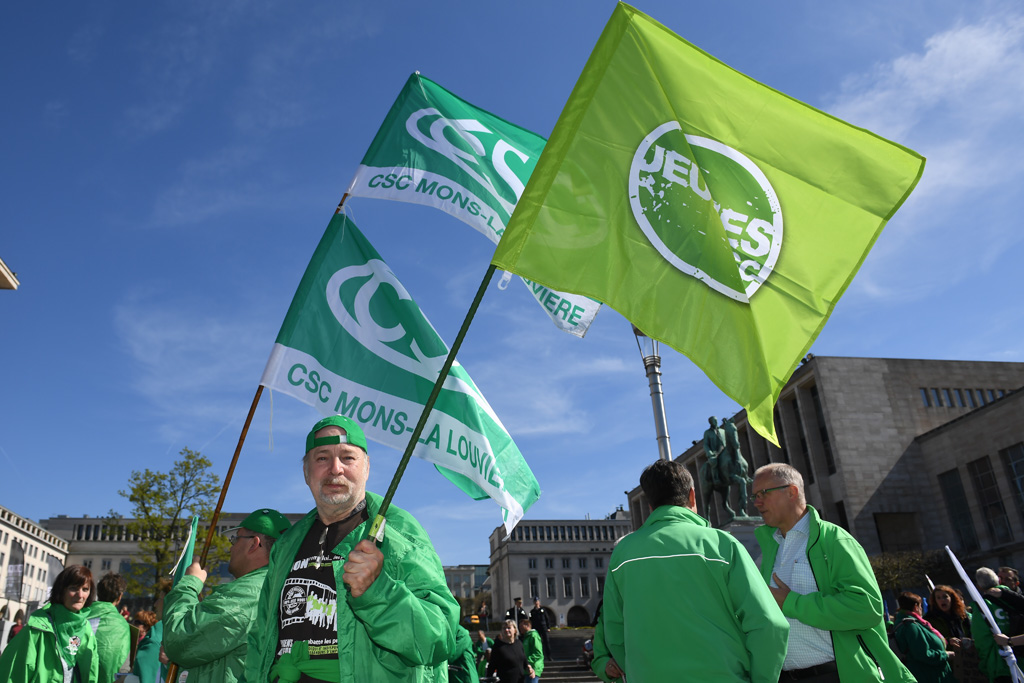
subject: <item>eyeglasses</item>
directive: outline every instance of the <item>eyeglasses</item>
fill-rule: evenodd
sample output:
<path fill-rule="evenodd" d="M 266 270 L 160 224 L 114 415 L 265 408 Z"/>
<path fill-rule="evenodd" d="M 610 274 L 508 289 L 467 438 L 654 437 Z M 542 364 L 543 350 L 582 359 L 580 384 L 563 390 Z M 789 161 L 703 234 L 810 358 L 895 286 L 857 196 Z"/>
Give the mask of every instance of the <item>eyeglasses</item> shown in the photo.
<path fill-rule="evenodd" d="M 756 501 L 761 501 L 766 497 L 768 493 L 774 491 L 788 488 L 789 486 L 793 486 L 793 484 L 784 485 L 775 487 L 767 488 L 761 490 L 753 493 L 751 497 Z"/>
<path fill-rule="evenodd" d="M 229 542 L 233 545 L 237 540 L 242 539 L 249 539 L 258 537 L 253 535 L 244 535 L 234 534 L 229 537 Z"/>

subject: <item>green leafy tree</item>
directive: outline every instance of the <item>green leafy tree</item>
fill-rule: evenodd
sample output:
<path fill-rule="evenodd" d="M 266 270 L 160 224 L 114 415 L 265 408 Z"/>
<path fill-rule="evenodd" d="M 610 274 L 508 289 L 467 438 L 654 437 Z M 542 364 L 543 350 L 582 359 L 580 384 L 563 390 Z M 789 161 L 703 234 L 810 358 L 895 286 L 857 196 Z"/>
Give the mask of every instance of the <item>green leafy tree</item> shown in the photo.
<path fill-rule="evenodd" d="M 188 534 L 192 516 L 199 515 L 200 523 L 197 545 L 197 559 L 213 512 L 215 500 L 220 490 L 219 477 L 210 471 L 212 462 L 198 452 L 183 447 L 179 458 L 168 472 L 159 472 L 148 469 L 131 472 L 127 488 L 117 492 L 132 505 L 128 518 L 123 518 L 113 510 L 109 513 L 108 527 L 122 527 L 128 538 L 139 539 L 139 558 L 123 576 L 128 583 L 127 594 L 136 597 L 152 595 L 157 582 L 168 574 L 176 561 Z M 230 549 L 226 539 L 215 535 L 206 568 L 216 570 L 218 563 L 227 559 Z"/>

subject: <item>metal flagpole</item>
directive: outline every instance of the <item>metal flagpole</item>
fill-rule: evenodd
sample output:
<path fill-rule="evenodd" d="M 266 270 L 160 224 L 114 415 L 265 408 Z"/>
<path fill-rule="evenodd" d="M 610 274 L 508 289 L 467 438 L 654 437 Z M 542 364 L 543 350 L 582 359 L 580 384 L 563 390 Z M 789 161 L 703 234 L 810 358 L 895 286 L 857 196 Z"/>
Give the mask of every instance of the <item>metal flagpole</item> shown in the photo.
<path fill-rule="evenodd" d="M 671 460 L 672 456 L 662 389 L 660 365 L 661 361 L 659 350 L 660 345 L 658 341 L 647 336 L 634 325 L 633 330 L 644 364 L 649 383 L 660 459 L 665 460 Z"/>

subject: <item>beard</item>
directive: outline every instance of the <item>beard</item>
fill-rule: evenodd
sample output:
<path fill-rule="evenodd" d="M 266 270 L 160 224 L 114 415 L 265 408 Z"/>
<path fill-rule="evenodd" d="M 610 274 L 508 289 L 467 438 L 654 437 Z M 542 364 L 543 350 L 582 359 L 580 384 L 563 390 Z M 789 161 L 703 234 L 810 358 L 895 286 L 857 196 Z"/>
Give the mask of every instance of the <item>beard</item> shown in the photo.
<path fill-rule="evenodd" d="M 320 480 L 316 497 L 318 501 L 331 506 L 347 506 L 359 501 L 353 501 L 356 494 L 356 487 L 352 482 L 342 478 L 329 477 Z M 344 487 L 342 490 L 326 491 L 327 486 L 337 486 Z"/>

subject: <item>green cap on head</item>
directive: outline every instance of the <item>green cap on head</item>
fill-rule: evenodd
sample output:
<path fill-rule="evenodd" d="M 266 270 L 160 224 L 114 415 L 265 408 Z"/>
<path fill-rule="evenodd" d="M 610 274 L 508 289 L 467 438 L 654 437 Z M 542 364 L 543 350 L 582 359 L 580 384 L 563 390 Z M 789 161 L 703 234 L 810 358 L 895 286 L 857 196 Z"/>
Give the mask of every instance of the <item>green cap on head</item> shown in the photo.
<path fill-rule="evenodd" d="M 291 527 L 291 523 L 279 512 L 272 509 L 264 508 L 255 511 L 246 517 L 239 526 L 224 530 L 225 533 L 244 528 L 276 539 Z"/>
<path fill-rule="evenodd" d="M 367 451 L 367 444 L 365 435 L 360 426 L 353 420 L 347 417 L 339 415 L 322 418 L 315 424 L 306 437 L 306 453 L 318 446 L 342 443 L 350 443 Z M 315 438 L 316 432 L 328 426 L 334 425 L 346 431 L 346 435 L 337 435 Z"/>

